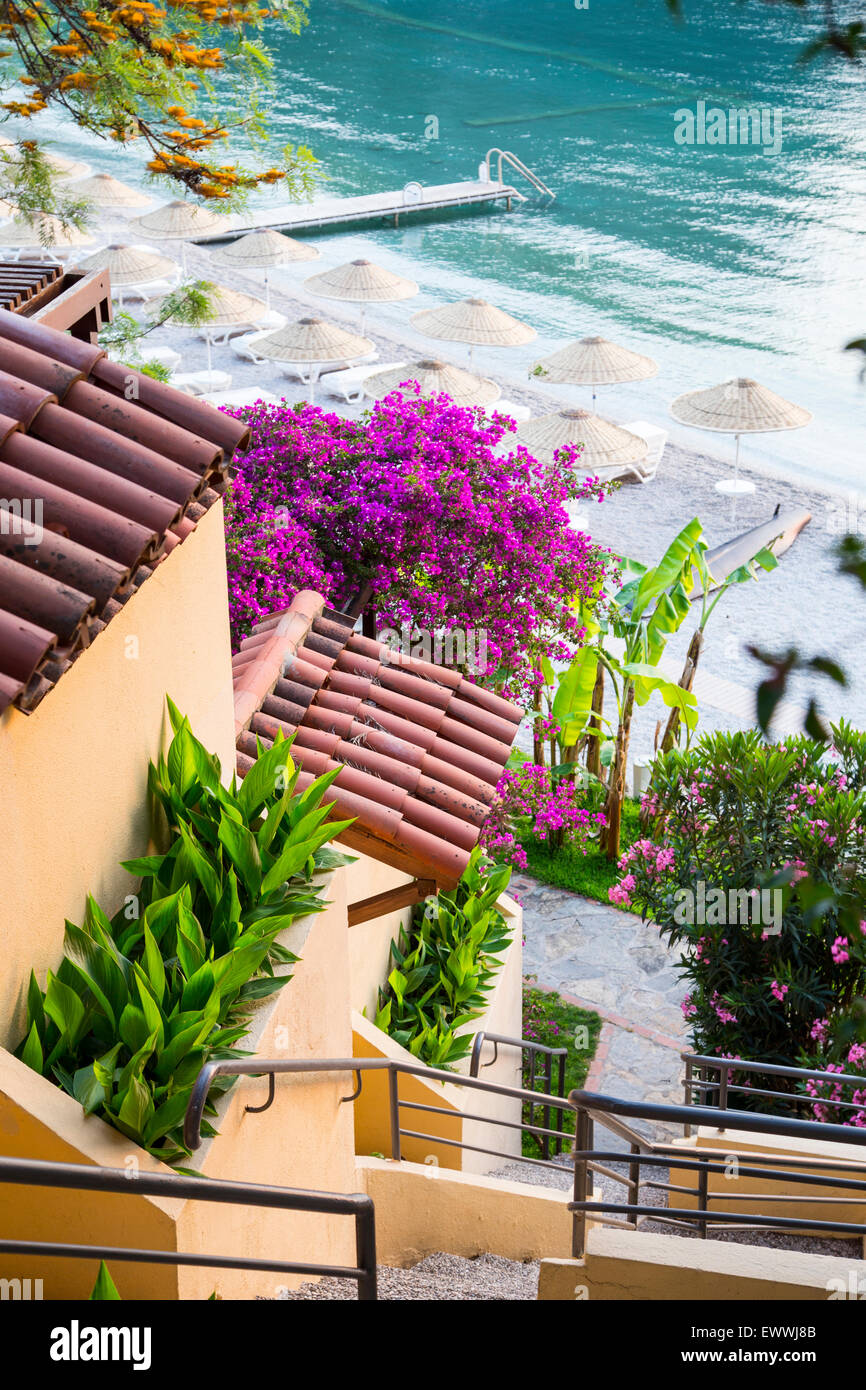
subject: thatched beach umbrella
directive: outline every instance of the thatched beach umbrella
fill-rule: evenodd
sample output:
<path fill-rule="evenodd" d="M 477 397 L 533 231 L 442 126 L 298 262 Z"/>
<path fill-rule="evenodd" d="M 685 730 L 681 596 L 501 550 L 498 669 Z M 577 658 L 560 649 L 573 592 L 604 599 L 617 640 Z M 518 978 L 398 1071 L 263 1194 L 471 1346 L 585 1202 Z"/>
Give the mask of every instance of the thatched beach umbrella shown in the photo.
<path fill-rule="evenodd" d="M 209 308 L 206 318 L 198 325 L 204 330 L 207 349 L 208 372 L 212 372 L 212 334 L 240 325 L 255 325 L 268 312 L 264 302 L 246 294 L 227 287 L 212 285 L 208 291 Z"/>
<path fill-rule="evenodd" d="M 673 418 L 684 424 L 707 431 L 734 434 L 736 442 L 734 478 L 721 480 L 715 485 L 718 491 L 734 496 L 754 492 L 754 483 L 739 478 L 739 450 L 741 434 L 772 432 L 802 428 L 813 418 L 811 412 L 786 400 L 750 378 L 735 378 L 711 388 L 687 392 L 675 399 L 669 408 Z"/>
<path fill-rule="evenodd" d="M 255 350 L 258 355 L 274 361 L 309 368 L 310 400 L 314 399 L 316 382 L 322 367 L 326 365 L 338 366 L 376 352 L 372 340 L 348 332 L 335 325 L 313 317 L 306 317 L 279 329 L 256 342 Z"/>
<path fill-rule="evenodd" d="M 86 198 L 98 208 L 107 212 L 121 211 L 125 209 L 146 207 L 152 201 L 151 197 L 139 190 L 118 180 L 108 173 L 97 173 L 76 183 L 73 192 Z"/>
<path fill-rule="evenodd" d="M 45 157 L 48 165 L 57 181 L 66 182 L 82 179 L 91 174 L 92 166 L 83 161 L 72 159 L 51 153 L 47 153 Z"/>
<path fill-rule="evenodd" d="M 31 217 L 17 216 L 11 221 L 0 227 L 0 245 L 14 248 L 37 247 L 55 249 L 65 249 L 93 244 L 93 236 L 72 226 L 65 227 L 59 217 L 35 214 Z"/>
<path fill-rule="evenodd" d="M 107 269 L 110 274 L 112 288 L 122 288 L 134 285 L 144 285 L 167 278 L 177 270 L 176 262 L 146 247 L 115 243 L 99 250 L 80 262 L 81 267 L 89 271 Z"/>
<path fill-rule="evenodd" d="M 470 362 L 475 346 L 498 347 L 512 347 L 524 345 L 537 337 L 536 330 L 480 298 L 472 298 L 417 312 L 409 322 L 428 337 L 470 344 Z"/>
<path fill-rule="evenodd" d="M 436 360 L 425 359 L 404 366 L 379 373 L 369 378 L 364 384 L 365 393 L 372 398 L 381 398 L 407 381 L 418 381 L 422 397 L 430 397 L 444 392 L 459 406 L 489 406 L 501 398 L 501 387 L 491 379 L 478 376 L 456 366 Z"/>
<path fill-rule="evenodd" d="M 560 411 L 533 419 L 520 426 L 517 432 L 517 442 L 523 444 L 542 463 L 552 463 L 555 452 L 569 445 L 582 443 L 584 447 L 576 464 L 581 474 L 592 475 L 619 471 L 640 463 L 648 454 L 648 446 L 645 440 L 587 410 L 578 409 Z"/>
<path fill-rule="evenodd" d="M 213 251 L 212 258 L 215 263 L 243 271 L 258 269 L 264 270 L 266 305 L 270 306 L 269 270 L 275 266 L 307 261 L 318 258 L 320 254 L 317 248 L 272 230 L 267 229 L 252 232 Z"/>
<path fill-rule="evenodd" d="M 366 259 L 357 259 L 311 277 L 304 281 L 305 288 L 315 295 L 320 297 L 357 303 L 361 305 L 360 329 L 363 334 L 366 303 L 398 302 L 415 296 L 420 291 L 417 283 L 385 269 Z"/>
<path fill-rule="evenodd" d="M 147 239 L 168 240 L 180 240 L 182 244 L 182 266 L 186 267 L 186 242 L 191 238 L 223 232 L 229 233 L 232 225 L 227 218 L 205 206 L 178 199 L 163 205 L 129 222 L 130 231 Z"/>
<path fill-rule="evenodd" d="M 551 384 L 591 385 L 593 407 L 596 399 L 596 386 L 618 384 L 648 379 L 657 374 L 658 366 L 652 359 L 598 336 L 591 336 L 571 343 L 535 364 L 535 369 L 542 369 L 538 374 Z"/>

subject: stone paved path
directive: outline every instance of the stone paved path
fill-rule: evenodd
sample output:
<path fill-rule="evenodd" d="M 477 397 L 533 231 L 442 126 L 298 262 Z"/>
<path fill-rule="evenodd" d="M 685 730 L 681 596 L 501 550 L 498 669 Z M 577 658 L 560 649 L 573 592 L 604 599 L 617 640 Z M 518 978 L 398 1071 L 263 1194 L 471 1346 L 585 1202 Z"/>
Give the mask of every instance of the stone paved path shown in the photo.
<path fill-rule="evenodd" d="M 654 928 L 637 916 L 516 874 L 509 889 L 524 906 L 524 973 L 582 1006 L 597 1010 L 605 1022 L 586 1088 L 626 1099 L 681 1103 L 682 1099 L 680 1052 L 687 1047 L 680 1002 L 687 988 L 674 967 L 676 958 L 661 942 Z"/>

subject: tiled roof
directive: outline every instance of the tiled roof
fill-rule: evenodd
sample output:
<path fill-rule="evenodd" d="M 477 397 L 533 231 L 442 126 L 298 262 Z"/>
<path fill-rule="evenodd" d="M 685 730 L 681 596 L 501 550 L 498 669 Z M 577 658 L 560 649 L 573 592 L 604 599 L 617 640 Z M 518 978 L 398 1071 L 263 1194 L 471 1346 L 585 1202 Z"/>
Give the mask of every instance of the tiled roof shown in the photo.
<path fill-rule="evenodd" d="M 47 291 L 64 277 L 62 265 L 44 262 L 0 262 L 0 307 L 20 313 L 29 313 L 47 298 Z"/>
<path fill-rule="evenodd" d="M 247 428 L 234 418 L 145 375 L 109 360 L 103 350 L 20 314 L 0 308 L 0 712 L 12 702 L 29 711 L 169 552 L 186 538 L 222 488 L 230 455 L 248 436 Z M 41 512 L 41 530 L 32 530 Z"/>
<path fill-rule="evenodd" d="M 342 840 L 413 874 L 453 885 L 463 872 L 487 815 L 523 713 L 517 706 L 468 681 L 452 669 L 405 656 L 354 632 L 354 618 L 325 607 L 322 596 L 308 591 L 299 594 L 289 609 L 256 625 L 233 660 L 238 774 L 245 775 L 257 757 L 257 738 L 268 748 L 278 732 L 294 737 L 292 756 L 300 767 L 299 786 L 303 791 L 317 775 L 338 767 L 342 769 L 327 795 L 335 801 L 334 817 L 357 819 Z"/>

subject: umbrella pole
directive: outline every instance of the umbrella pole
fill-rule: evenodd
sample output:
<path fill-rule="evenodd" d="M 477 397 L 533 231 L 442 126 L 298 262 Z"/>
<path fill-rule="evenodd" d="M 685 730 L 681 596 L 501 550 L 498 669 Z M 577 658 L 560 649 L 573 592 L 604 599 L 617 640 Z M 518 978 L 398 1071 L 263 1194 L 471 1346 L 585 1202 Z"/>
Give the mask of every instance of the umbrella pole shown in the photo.
<path fill-rule="evenodd" d="M 207 363 L 208 375 L 212 376 L 212 343 L 210 330 L 206 328 Z"/>
<path fill-rule="evenodd" d="M 270 311 L 270 294 L 269 271 L 266 266 L 264 273 L 266 297 L 266 309 Z"/>

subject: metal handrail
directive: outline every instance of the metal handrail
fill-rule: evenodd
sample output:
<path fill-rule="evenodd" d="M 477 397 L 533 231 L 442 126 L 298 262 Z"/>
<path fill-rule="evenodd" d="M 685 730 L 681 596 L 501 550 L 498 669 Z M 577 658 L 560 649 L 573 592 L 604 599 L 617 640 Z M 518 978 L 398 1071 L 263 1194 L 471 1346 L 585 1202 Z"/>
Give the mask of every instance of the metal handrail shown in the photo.
<path fill-rule="evenodd" d="M 275 1075 L 344 1072 L 354 1075 L 357 1084 L 352 1094 L 342 1098 L 344 1103 L 353 1102 L 361 1093 L 363 1075 L 368 1072 L 385 1072 L 388 1076 L 392 1159 L 401 1160 L 402 1154 L 401 1137 L 426 1139 L 434 1143 L 469 1149 L 513 1161 L 515 1154 L 444 1138 L 440 1135 L 403 1129 L 400 1120 L 400 1109 L 420 1108 L 417 1103 L 401 1100 L 399 1094 L 399 1076 L 403 1074 L 508 1097 L 521 1102 L 543 1103 L 553 1109 L 572 1110 L 570 1099 L 501 1084 L 427 1066 L 386 1058 L 289 1059 L 240 1058 L 206 1063 L 196 1079 L 184 1119 L 184 1142 L 189 1150 L 195 1151 L 202 1142 L 201 1125 L 208 1093 L 217 1076 L 268 1076 L 268 1097 L 263 1106 L 247 1106 L 248 1111 L 259 1113 L 269 1108 L 275 1097 Z M 542 1128 L 519 1122 L 433 1107 L 438 1113 L 532 1133 L 544 1133 Z M 544 1160 L 522 1159 L 526 1162 L 549 1166 Z"/>
<path fill-rule="evenodd" d="M 823 1220 L 809 1216 L 770 1217 L 759 1214 L 712 1211 L 710 1202 L 721 1198 L 708 1190 L 711 1173 L 726 1173 L 730 1155 L 714 1151 L 687 1150 L 650 1140 L 626 1123 L 623 1118 L 682 1123 L 685 1109 L 693 1122 L 718 1128 L 718 1108 L 629 1101 L 576 1089 L 568 1095 L 577 1112 L 574 1157 L 574 1196 L 568 1207 L 575 1215 L 573 1250 L 576 1258 L 585 1254 L 587 1213 L 628 1217 L 628 1221 L 604 1223 L 636 1231 L 640 1216 L 681 1228 L 695 1228 L 706 1239 L 710 1225 L 730 1229 L 742 1227 L 866 1235 L 866 1224 Z M 813 1160 L 807 1155 L 794 1156 L 749 1154 L 738 1166 L 739 1175 L 773 1181 L 852 1189 L 866 1198 L 866 1171 L 863 1164 L 834 1159 L 833 1168 L 862 1175 L 858 1178 L 843 1179 L 790 1170 L 795 1163 L 808 1170 Z M 825 1140 L 866 1147 L 866 1131 L 842 1125 L 748 1111 L 726 1111 L 733 1128 L 752 1133 Z M 642 1167 L 675 1167 L 697 1173 L 697 1187 L 655 1182 L 647 1185 L 669 1193 L 683 1193 L 696 1198 L 696 1208 L 656 1207 L 639 1202 Z M 627 1187 L 629 1200 L 624 1203 L 590 1196 L 590 1172 L 600 1172 Z M 594 1125 L 596 1121 L 629 1142 L 630 1153 L 594 1147 Z M 790 1204 L 814 1200 L 788 1193 L 768 1200 L 784 1200 Z M 611 1161 L 628 1163 L 628 1177 L 604 1166 Z M 722 1196 L 721 1200 L 747 1200 L 756 1194 L 739 1192 Z M 853 1199 L 829 1197 L 821 1200 L 843 1208 Z"/>
<path fill-rule="evenodd" d="M 0 1157 L 0 1183 L 150 1196 L 350 1216 L 354 1218 L 356 1239 L 356 1267 L 162 1250 L 9 1239 L 0 1239 L 0 1253 L 225 1269 L 237 1269 L 357 1280 L 359 1301 L 377 1300 L 377 1276 L 374 1204 L 366 1194 L 340 1194 L 169 1174 L 136 1173 L 132 1182 L 129 1171 L 83 1165 Z"/>
<path fill-rule="evenodd" d="M 837 1111 L 860 1111 L 866 1108 L 861 1102 L 810 1095 L 804 1092 L 771 1089 L 736 1083 L 731 1078 L 737 1073 L 749 1073 L 761 1075 L 786 1077 L 804 1084 L 809 1081 L 853 1086 L 866 1091 L 866 1076 L 736 1058 L 722 1058 L 682 1052 L 681 1057 L 685 1065 L 683 1083 L 685 1104 L 692 1109 L 694 1093 L 698 1093 L 704 1105 L 709 1097 L 714 1098 L 714 1108 L 728 1112 L 730 1095 L 760 1096 L 797 1105 L 834 1107 Z M 704 1073 L 713 1072 L 718 1074 L 718 1080 L 710 1080 L 706 1075 L 694 1076 L 695 1067 Z M 687 1122 L 683 1128 L 687 1138 L 691 1132 L 691 1125 Z"/>
<path fill-rule="evenodd" d="M 530 1054 L 530 1060 L 528 1084 L 530 1089 L 535 1090 L 536 1074 L 536 1054 L 542 1055 L 545 1059 L 542 1077 L 545 1087 L 543 1094 L 555 1094 L 564 1098 L 565 1088 L 565 1065 L 568 1054 L 568 1048 L 545 1045 L 530 1039 L 479 1031 L 475 1036 L 470 1061 L 469 1076 L 477 1077 L 481 1069 L 481 1058 L 484 1042 L 493 1043 L 494 1053 L 492 1060 L 483 1066 L 488 1067 L 496 1064 L 499 1054 L 499 1045 L 510 1046 Z M 548 1129 L 551 1122 L 550 1107 L 544 1104 L 535 1105 L 530 1103 L 526 1106 L 528 1123 L 532 1124 L 535 1108 L 542 1109 L 542 1125 Z M 563 1146 L 562 1111 L 557 1111 L 553 1119 L 557 1122 L 554 1150 L 557 1156 L 561 1154 Z M 546 1133 L 541 1137 L 535 1136 L 545 1160 L 550 1158 L 550 1134 Z M 558 1058 L 556 1090 L 553 1081 L 553 1059 Z"/>
<path fill-rule="evenodd" d="M 554 200 L 556 195 L 538 176 L 531 171 L 519 157 L 512 152 L 503 150 L 498 147 L 493 147 L 487 153 L 485 160 L 487 167 L 489 181 L 493 183 L 491 165 L 492 157 L 498 156 L 497 182 L 501 185 L 503 183 L 502 172 L 503 162 L 507 161 L 540 192 Z"/>

